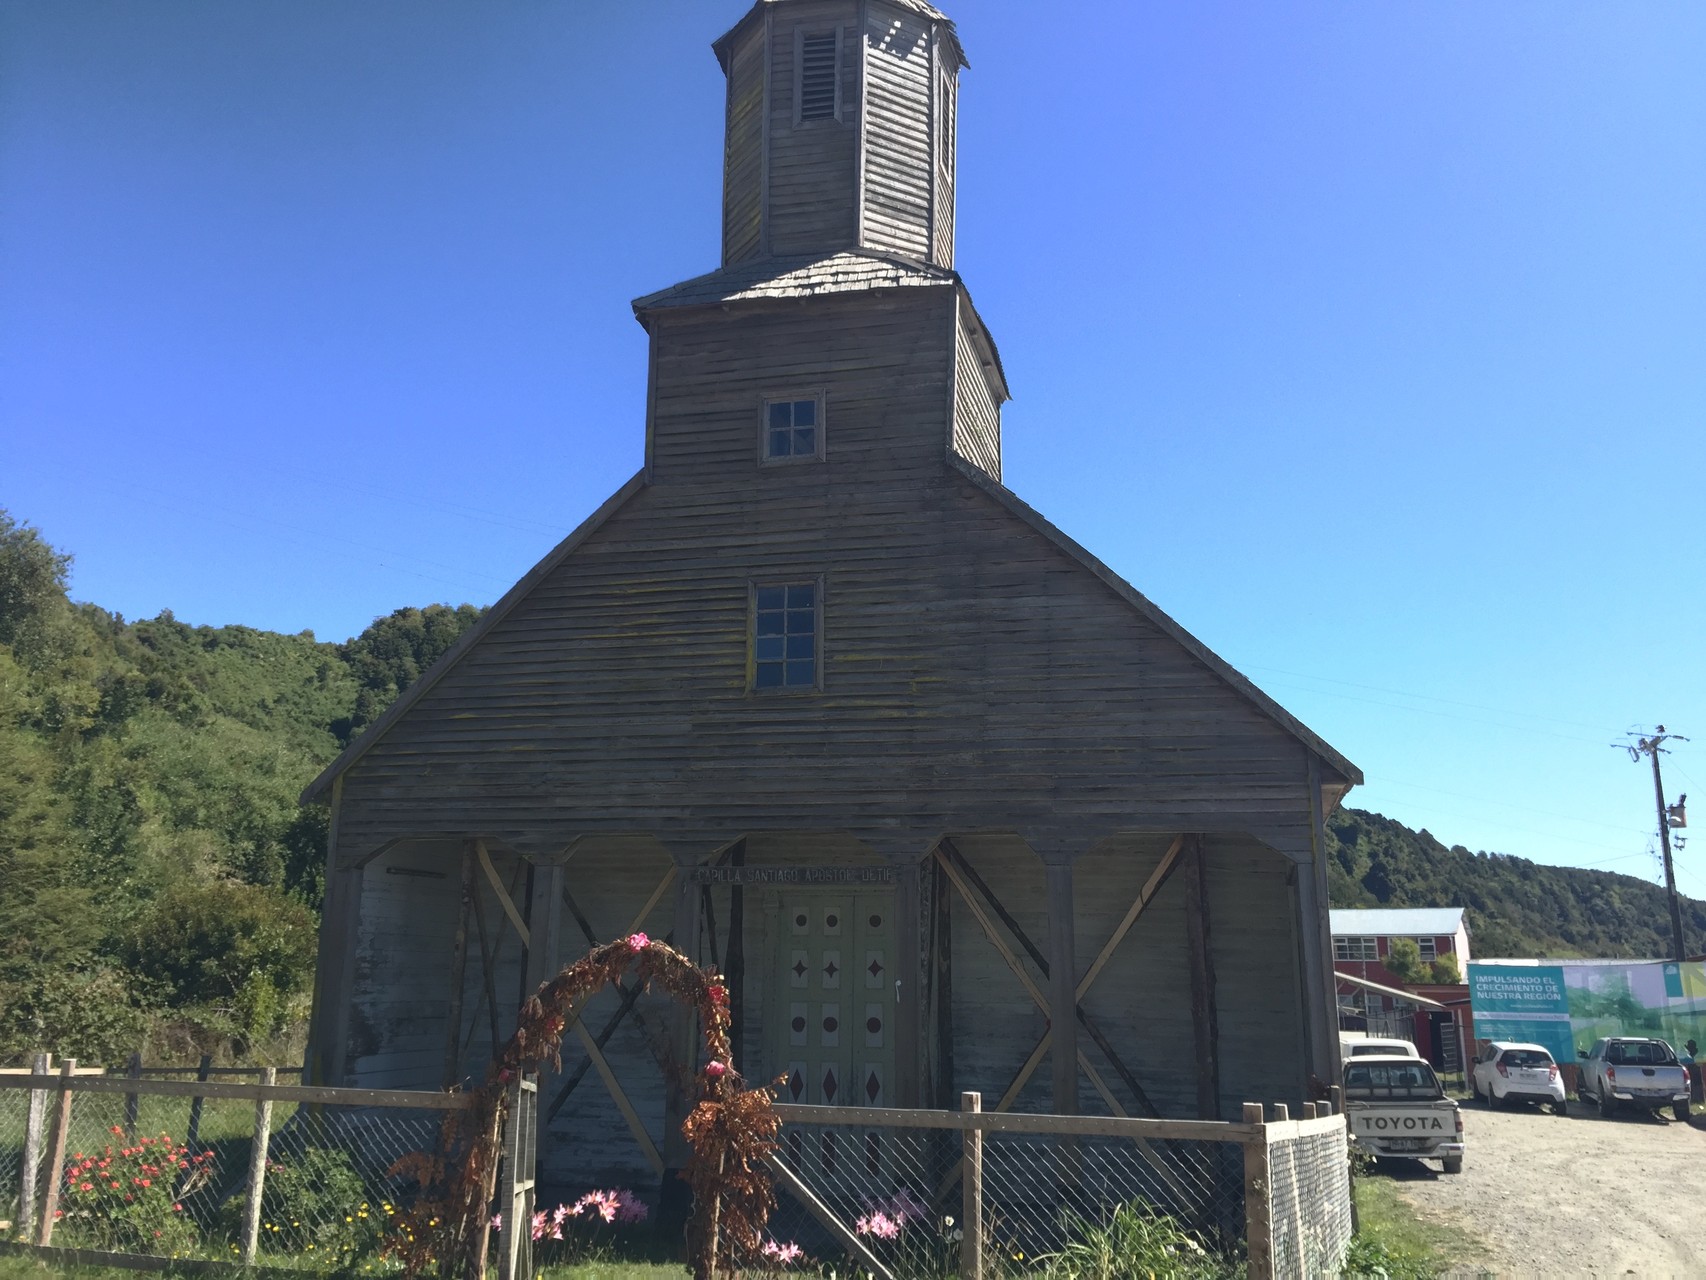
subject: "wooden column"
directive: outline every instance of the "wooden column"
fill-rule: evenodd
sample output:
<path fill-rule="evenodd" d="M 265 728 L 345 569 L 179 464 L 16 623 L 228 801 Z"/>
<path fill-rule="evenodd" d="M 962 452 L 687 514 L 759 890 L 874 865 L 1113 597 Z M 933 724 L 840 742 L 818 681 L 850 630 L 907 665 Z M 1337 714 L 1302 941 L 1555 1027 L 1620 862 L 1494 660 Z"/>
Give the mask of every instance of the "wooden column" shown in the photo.
<path fill-rule="evenodd" d="M 453 940 L 444 1065 L 442 1073 L 442 1088 L 449 1089 L 462 1078 L 462 1028 L 467 969 L 469 926 L 476 899 L 474 842 L 470 839 L 463 842 L 460 869 L 460 896 L 458 920 Z"/>
<path fill-rule="evenodd" d="M 258 1253 L 263 1197 L 271 1128 L 272 1102 L 270 1098 L 262 1098 L 256 1102 L 255 1118 L 243 1207 L 243 1236 L 241 1258 L 243 1267 L 254 1267 Z M 263 1069 L 259 1082 L 263 1086 L 272 1087 L 276 1082 L 276 1068 L 270 1066 Z"/>
<path fill-rule="evenodd" d="M 961 1280 L 983 1280 L 983 1131 L 981 1127 L 969 1126 L 962 1131 L 962 1207 L 960 1271 Z M 980 1113 L 982 1109 L 981 1093 L 966 1092 L 961 1095 L 961 1111 L 967 1113 Z"/>
<path fill-rule="evenodd" d="M 527 909 L 528 941 L 524 974 L 524 1000 L 532 998 L 539 988 L 557 974 L 561 963 L 561 904 L 565 874 L 563 864 L 534 865 L 530 878 L 530 891 Z"/>
<path fill-rule="evenodd" d="M 692 1094 L 699 1051 L 696 1019 L 683 1005 L 674 1001 L 669 1016 L 670 1070 L 665 1073 L 664 1166 L 659 1205 L 660 1227 L 669 1232 L 678 1229 L 691 1211 L 691 1191 L 680 1175 L 687 1162 L 691 1148 L 680 1130 L 695 1101 Z M 689 874 L 695 863 L 678 860 L 672 934 L 674 947 L 697 964 L 701 893 Z"/>
<path fill-rule="evenodd" d="M 898 868 L 893 909 L 895 921 L 896 961 L 892 971 L 897 975 L 895 1014 L 895 1106 L 914 1108 L 922 1105 L 920 1047 L 925 1012 L 923 998 L 923 966 L 928 962 L 921 921 L 920 867 L 917 861 L 907 861 Z"/>
<path fill-rule="evenodd" d="M 732 1066 L 739 1070 L 746 1064 L 745 1044 L 746 1016 L 745 986 L 746 982 L 744 886 L 738 882 L 730 885 L 730 900 L 728 934 L 724 952 L 723 970 L 729 999 Z M 745 866 L 746 844 L 744 838 L 730 850 L 729 865 L 733 867 Z"/>
<path fill-rule="evenodd" d="M 1205 841 L 1201 835 L 1188 836 L 1184 851 L 1186 937 L 1196 1071 L 1198 1119 L 1215 1120 L 1220 1119 L 1220 1077 L 1215 975 L 1212 958 Z"/>
<path fill-rule="evenodd" d="M 326 904 L 321 920 L 321 963 L 319 967 L 319 997 L 316 1001 L 316 1025 L 312 1032 L 314 1056 L 306 1059 L 310 1072 L 320 1072 L 316 1084 L 345 1085 L 350 1043 L 350 1003 L 355 997 L 355 956 L 362 932 L 362 869 L 333 871 L 326 879 Z"/>
<path fill-rule="evenodd" d="M 1055 1114 L 1069 1115 L 1078 1113 L 1078 1056 L 1073 874 L 1070 862 L 1052 863 L 1045 867 L 1048 914 L 1050 1036 L 1053 1079 L 1052 1103 Z"/>
<path fill-rule="evenodd" d="M 1325 837 L 1321 766 L 1318 756 L 1309 755 L 1308 778 L 1312 858 L 1308 864 L 1297 867 L 1297 878 L 1306 1019 L 1309 1033 L 1310 1069 L 1326 1086 L 1338 1083 L 1340 1072 L 1336 986 L 1333 974 L 1329 902 L 1325 856 Z"/>

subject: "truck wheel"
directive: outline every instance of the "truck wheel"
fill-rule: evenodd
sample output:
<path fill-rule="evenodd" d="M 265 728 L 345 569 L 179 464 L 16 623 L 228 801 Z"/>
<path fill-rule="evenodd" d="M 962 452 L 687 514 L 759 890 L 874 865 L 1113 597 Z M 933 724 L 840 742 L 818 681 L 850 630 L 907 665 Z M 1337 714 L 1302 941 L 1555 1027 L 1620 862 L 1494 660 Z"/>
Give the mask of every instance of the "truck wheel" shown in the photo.
<path fill-rule="evenodd" d="M 1690 1104 L 1686 1101 L 1673 1103 L 1673 1116 L 1677 1122 L 1688 1123 L 1690 1119 Z"/>
<path fill-rule="evenodd" d="M 1570 1114 L 1568 1108 L 1568 1104 L 1566 1100 L 1560 1099 L 1555 1105 L 1555 1114 L 1560 1117 L 1568 1118 Z"/>
<path fill-rule="evenodd" d="M 1601 1117 L 1608 1119 L 1615 1117 L 1618 1102 L 1606 1091 L 1602 1091 L 1598 1096 L 1598 1106 Z"/>
<path fill-rule="evenodd" d="M 1463 1159 L 1460 1155 L 1456 1157 L 1446 1157 L 1442 1159 L 1443 1173 L 1450 1175 L 1461 1174 L 1463 1166 Z"/>

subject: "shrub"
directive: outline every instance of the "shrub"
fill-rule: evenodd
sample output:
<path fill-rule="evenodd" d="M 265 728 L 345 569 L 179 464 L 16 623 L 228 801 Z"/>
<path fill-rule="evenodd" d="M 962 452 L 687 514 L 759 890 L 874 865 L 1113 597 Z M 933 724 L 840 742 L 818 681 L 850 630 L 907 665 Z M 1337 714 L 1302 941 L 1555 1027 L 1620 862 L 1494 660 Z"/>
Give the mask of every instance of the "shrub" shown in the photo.
<path fill-rule="evenodd" d="M 261 1247 L 273 1252 L 311 1253 L 342 1261 L 374 1251 L 395 1209 L 388 1202 L 370 1202 L 364 1182 L 345 1151 L 308 1146 L 299 1153 L 281 1160 L 269 1160 L 262 1193 L 261 1214 Z M 227 1226 L 234 1232 L 243 1219 L 247 1196 L 238 1195 L 227 1206 Z"/>
<path fill-rule="evenodd" d="M 275 1034 L 292 1013 L 289 1005 L 307 989 L 316 943 L 313 914 L 299 902 L 275 890 L 228 881 L 174 884 L 138 915 L 120 944 L 121 955 L 130 970 L 158 986 L 171 1006 L 202 1005 L 225 1009 L 249 1039 Z"/>
<path fill-rule="evenodd" d="M 115 1252 L 174 1254 L 193 1248 L 196 1241 L 196 1225 L 185 1215 L 182 1201 L 206 1185 L 216 1174 L 213 1152 L 192 1155 L 187 1147 L 164 1134 L 126 1144 L 122 1127 L 110 1130 L 121 1146 L 106 1146 L 100 1154 L 75 1153 L 66 1169 L 58 1221 L 76 1242 Z"/>
<path fill-rule="evenodd" d="M 1205 1249 L 1193 1234 L 1168 1215 L 1161 1214 L 1139 1201 L 1120 1206 L 1105 1223 L 1097 1223 L 1069 1213 L 1066 1222 L 1072 1237 L 1058 1252 L 1039 1259 L 1049 1280 L 1128 1280 L 1132 1277 L 1153 1277 L 1157 1280 L 1215 1275 L 1224 1271 L 1223 1263 Z"/>

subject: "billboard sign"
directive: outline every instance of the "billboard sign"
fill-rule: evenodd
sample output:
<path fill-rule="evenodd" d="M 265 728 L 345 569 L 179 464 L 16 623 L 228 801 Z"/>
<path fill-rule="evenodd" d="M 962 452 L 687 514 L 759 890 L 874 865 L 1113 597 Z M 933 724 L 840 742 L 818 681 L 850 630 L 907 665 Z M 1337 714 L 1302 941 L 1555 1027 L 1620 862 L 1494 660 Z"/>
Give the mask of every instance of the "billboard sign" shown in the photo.
<path fill-rule="evenodd" d="M 1688 1039 L 1706 1040 L 1706 963 L 1578 961 L 1564 963 L 1470 962 L 1468 980 L 1476 1038 L 1526 1041 L 1544 1045 L 1560 1063 L 1570 1061 L 1600 1038 L 1623 1035 L 1664 1039 L 1681 1054 Z"/>

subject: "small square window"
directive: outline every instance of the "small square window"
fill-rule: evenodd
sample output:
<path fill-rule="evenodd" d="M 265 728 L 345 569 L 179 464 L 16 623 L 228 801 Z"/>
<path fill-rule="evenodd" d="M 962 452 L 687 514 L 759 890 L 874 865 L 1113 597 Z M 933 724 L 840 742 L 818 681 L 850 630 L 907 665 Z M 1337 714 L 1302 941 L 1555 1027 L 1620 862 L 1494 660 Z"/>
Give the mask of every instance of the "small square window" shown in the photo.
<path fill-rule="evenodd" d="M 760 455 L 764 462 L 817 460 L 823 456 L 822 409 L 821 397 L 810 398 L 766 399 L 764 405 Z"/>
<path fill-rule="evenodd" d="M 753 688 L 760 690 L 807 689 L 817 688 L 819 657 L 818 603 L 821 595 L 816 582 L 756 586 L 753 591 L 753 619 L 752 634 Z"/>

